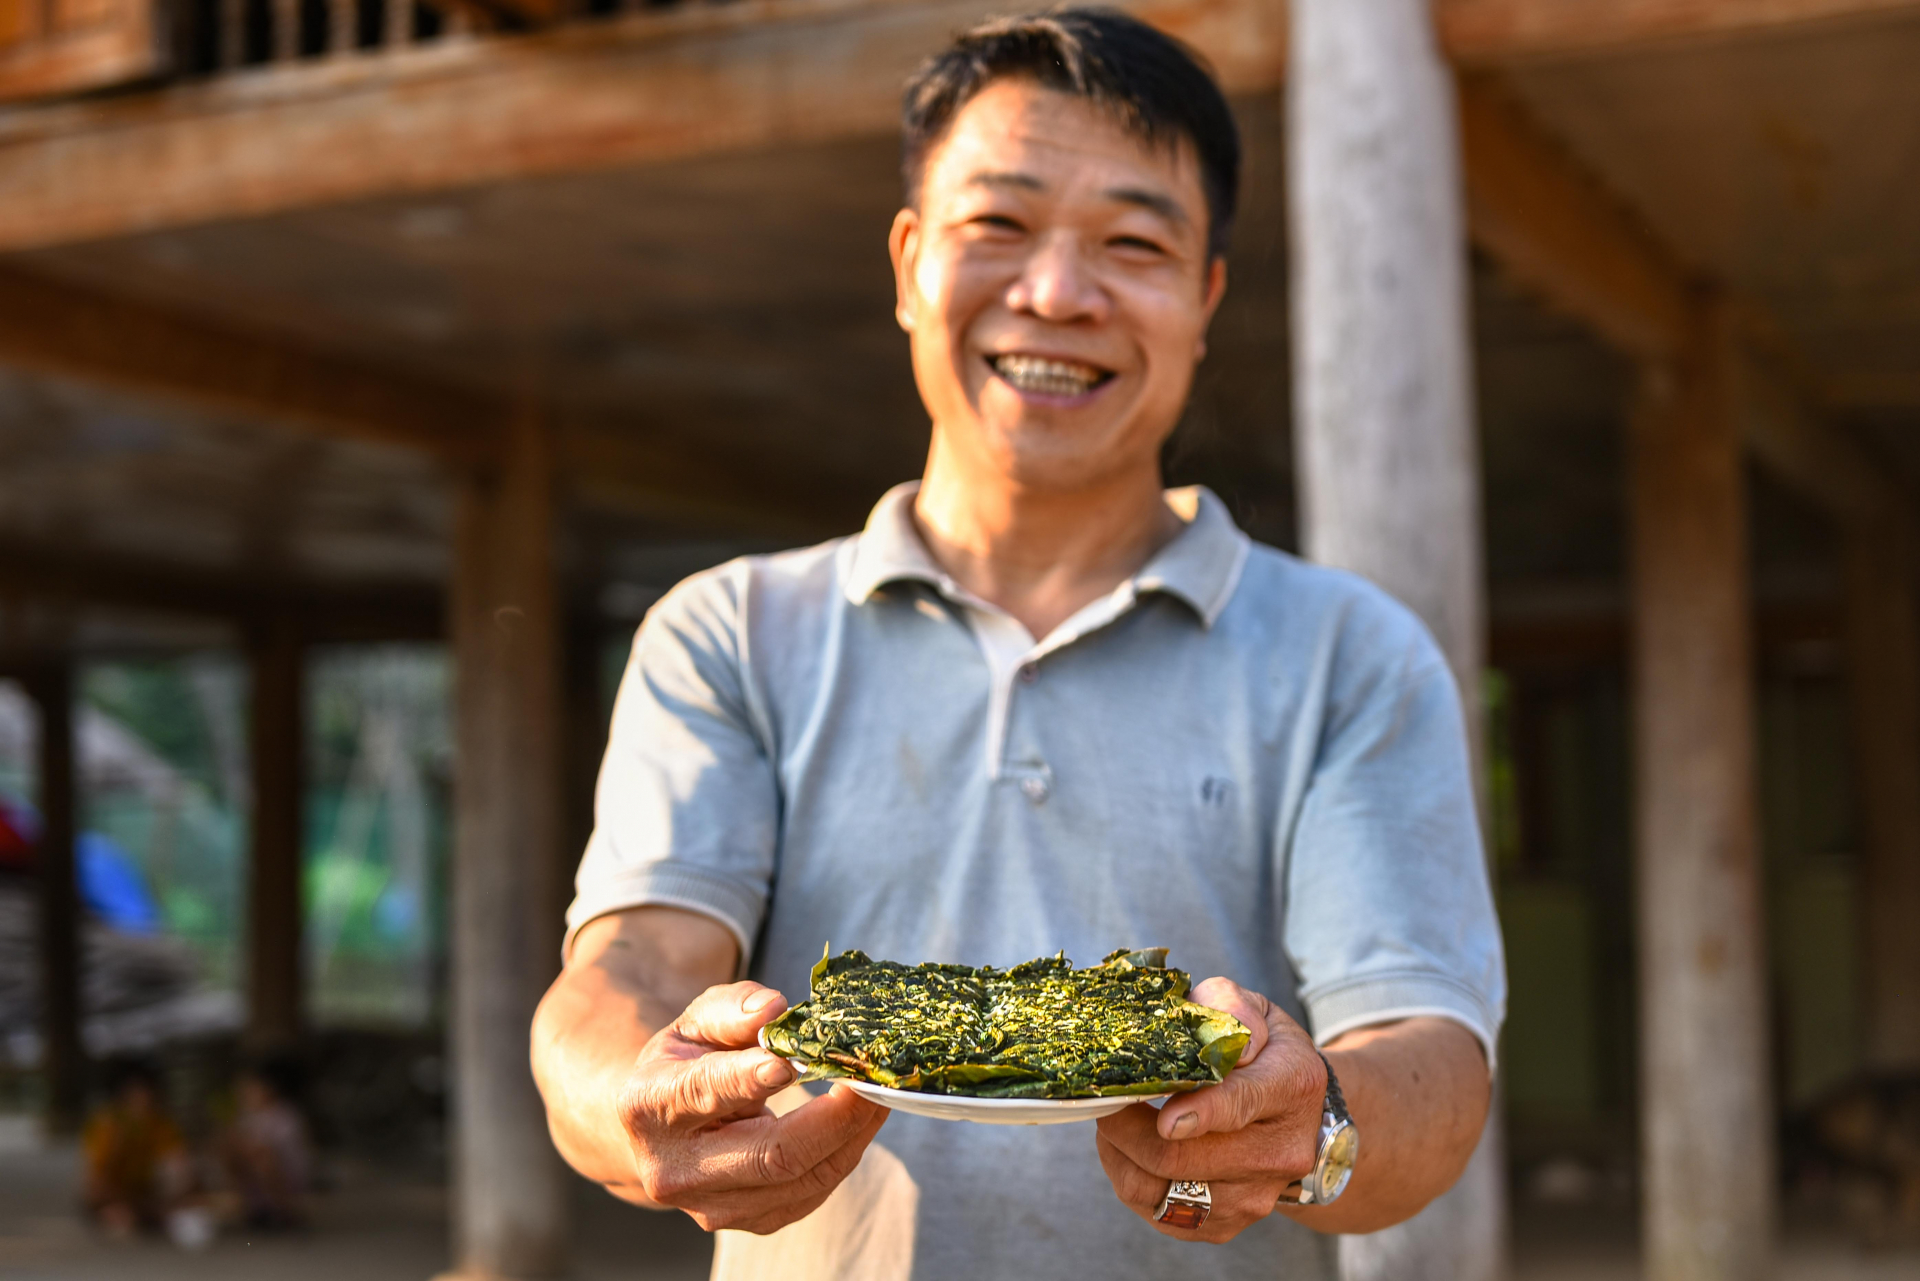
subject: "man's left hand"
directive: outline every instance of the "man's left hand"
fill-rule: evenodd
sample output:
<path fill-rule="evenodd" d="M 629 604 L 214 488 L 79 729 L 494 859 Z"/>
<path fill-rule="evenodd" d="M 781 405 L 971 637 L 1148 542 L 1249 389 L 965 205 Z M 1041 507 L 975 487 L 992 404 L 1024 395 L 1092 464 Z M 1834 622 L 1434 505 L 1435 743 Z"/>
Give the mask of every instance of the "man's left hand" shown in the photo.
<path fill-rule="evenodd" d="M 1207 1182 L 1213 1206 L 1205 1224 L 1194 1230 L 1153 1223 L 1156 1230 L 1178 1239 L 1225 1243 L 1272 1212 L 1283 1195 L 1310 1172 L 1317 1158 L 1318 1136 L 1326 1089 L 1326 1069 L 1306 1031 L 1270 1000 L 1223 978 L 1210 978 L 1193 989 L 1190 1000 L 1237 1016 L 1253 1034 L 1237 1066 L 1221 1084 L 1171 1098 L 1160 1110 L 1140 1104 L 1098 1121 L 1097 1147 L 1102 1164 L 1120 1200 L 1150 1222 L 1173 1180 Z"/>

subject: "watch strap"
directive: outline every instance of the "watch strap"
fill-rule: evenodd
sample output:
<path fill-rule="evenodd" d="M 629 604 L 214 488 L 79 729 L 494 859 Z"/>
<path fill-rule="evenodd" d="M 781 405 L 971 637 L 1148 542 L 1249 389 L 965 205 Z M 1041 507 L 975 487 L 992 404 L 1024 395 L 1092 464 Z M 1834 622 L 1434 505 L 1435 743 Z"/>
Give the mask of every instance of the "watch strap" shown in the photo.
<path fill-rule="evenodd" d="M 1337 1076 L 1323 1052 L 1316 1051 L 1325 1068 L 1327 1078 L 1325 1110 L 1334 1117 L 1336 1121 L 1352 1123 Z"/>

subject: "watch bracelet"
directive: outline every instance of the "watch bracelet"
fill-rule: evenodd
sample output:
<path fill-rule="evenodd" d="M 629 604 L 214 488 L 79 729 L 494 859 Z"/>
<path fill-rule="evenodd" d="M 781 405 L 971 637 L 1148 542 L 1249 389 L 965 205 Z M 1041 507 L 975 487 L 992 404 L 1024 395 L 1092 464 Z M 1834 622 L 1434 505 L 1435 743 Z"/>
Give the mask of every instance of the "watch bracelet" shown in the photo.
<path fill-rule="evenodd" d="M 1345 1121 L 1351 1124 L 1351 1120 L 1337 1076 L 1325 1055 L 1316 1048 L 1316 1053 L 1321 1059 L 1327 1075 L 1325 1110 L 1329 1112 L 1339 1121 Z"/>

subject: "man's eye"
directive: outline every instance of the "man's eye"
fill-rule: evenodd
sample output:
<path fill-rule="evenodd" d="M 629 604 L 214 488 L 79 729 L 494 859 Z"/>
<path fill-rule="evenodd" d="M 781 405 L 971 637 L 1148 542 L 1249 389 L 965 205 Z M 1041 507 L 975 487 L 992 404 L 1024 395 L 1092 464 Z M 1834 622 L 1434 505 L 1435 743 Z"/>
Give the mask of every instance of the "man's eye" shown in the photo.
<path fill-rule="evenodd" d="M 1109 242 L 1112 247 L 1133 251 L 1142 251 L 1156 255 L 1164 255 L 1166 251 L 1157 243 L 1141 237 L 1124 236 L 1115 238 Z"/>
<path fill-rule="evenodd" d="M 975 225 L 995 230 L 1019 232 L 1024 230 L 1023 226 L 1015 219 L 1009 216 L 1001 214 L 987 214 L 977 216 L 972 220 Z"/>

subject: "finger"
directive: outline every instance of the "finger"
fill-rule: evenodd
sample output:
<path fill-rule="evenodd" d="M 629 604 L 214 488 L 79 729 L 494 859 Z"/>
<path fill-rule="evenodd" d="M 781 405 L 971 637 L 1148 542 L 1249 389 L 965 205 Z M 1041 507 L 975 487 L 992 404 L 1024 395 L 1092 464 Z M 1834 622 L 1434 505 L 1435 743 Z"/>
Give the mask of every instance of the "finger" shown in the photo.
<path fill-rule="evenodd" d="M 720 1208 L 734 1220 L 726 1225 L 754 1233 L 772 1232 L 813 1212 L 855 1171 L 887 1116 L 885 1108 L 880 1115 L 865 1125 L 848 1142 L 813 1167 L 806 1175 L 789 1183 L 768 1188 L 724 1193 L 731 1205 Z"/>
<path fill-rule="evenodd" d="M 1297 1124 L 1262 1121 L 1237 1131 L 1170 1142 L 1158 1133 L 1151 1109 L 1130 1109 L 1099 1121 L 1100 1136 L 1126 1154 L 1136 1164 L 1159 1179 L 1184 1179 L 1277 1180 L 1280 1185 L 1300 1177 L 1312 1166 L 1317 1129 L 1310 1131 Z"/>
<path fill-rule="evenodd" d="M 889 1113 L 847 1092 L 817 1098 L 784 1117 L 767 1116 L 720 1127 L 692 1137 L 689 1146 L 654 1172 L 652 1191 L 656 1201 L 690 1211 L 731 1217 L 723 1227 L 817 1193 L 823 1196 L 851 1172 Z M 805 1114 L 812 1130 L 784 1124 Z M 823 1126 L 841 1124 L 836 1137 Z M 767 1149 L 775 1149 L 779 1154 L 769 1163 Z"/>
<path fill-rule="evenodd" d="M 671 1034 L 703 1046 L 726 1049 L 739 1049 L 755 1045 L 759 1029 L 786 1010 L 786 1000 L 780 992 L 752 982 L 741 982 L 709 988 L 694 1000 L 669 1028 Z"/>
<path fill-rule="evenodd" d="M 629 1128 L 640 1134 L 659 1129 L 700 1129 L 719 1121 L 753 1115 L 763 1110 L 767 1100 L 793 1082 L 795 1072 L 785 1059 L 757 1048 L 749 1050 L 708 1052 L 695 1058 L 659 1063 L 642 1076 L 630 1112 Z"/>
<path fill-rule="evenodd" d="M 682 1171 L 690 1186 L 719 1192 L 770 1187 L 799 1180 L 851 1143 L 863 1149 L 887 1118 L 887 1110 L 839 1088 L 777 1118 L 734 1125 L 721 1125 L 695 1136 Z"/>
<path fill-rule="evenodd" d="M 888 1111 L 842 1087 L 838 1087 L 756 1130 L 735 1135 L 722 1132 L 712 1137 L 723 1142 L 706 1146 L 701 1165 L 718 1186 L 745 1187 L 784 1184 L 808 1177 L 817 1167 L 852 1142 L 863 1148 L 888 1117 Z"/>
<path fill-rule="evenodd" d="M 1097 1133 L 1096 1146 L 1100 1162 L 1119 1200 L 1141 1218 L 1150 1220 L 1171 1182 L 1144 1169 L 1103 1133 Z"/>
<path fill-rule="evenodd" d="M 1326 1069 L 1306 1032 L 1289 1017 L 1269 1002 L 1268 1049 L 1255 1064 L 1242 1062 L 1222 1083 L 1174 1098 L 1162 1109 L 1157 1130 L 1163 1137 L 1182 1140 L 1241 1129 L 1259 1119 L 1277 1118 L 1290 1120 L 1319 1116 L 1325 1093 Z"/>
<path fill-rule="evenodd" d="M 1198 1229 L 1178 1228 L 1153 1219 L 1167 1193 L 1171 1180 L 1157 1176 L 1137 1165 L 1120 1149 L 1100 1135 L 1096 1141 L 1101 1164 L 1122 1203 L 1165 1235 L 1178 1240 L 1217 1242 L 1229 1241 L 1248 1226 L 1271 1213 L 1279 1192 L 1277 1186 L 1266 1180 L 1234 1180 L 1215 1176 L 1207 1181 L 1212 1207 L 1205 1223 Z"/>
<path fill-rule="evenodd" d="M 1230 979 L 1215 976 L 1204 980 L 1191 990 L 1189 999 L 1201 1005 L 1231 1014 L 1249 1029 L 1251 1039 L 1238 1060 L 1241 1067 L 1255 1062 L 1269 1040 L 1271 1002 L 1264 996 L 1244 988 Z"/>

